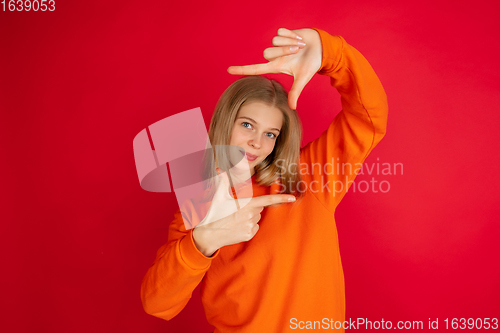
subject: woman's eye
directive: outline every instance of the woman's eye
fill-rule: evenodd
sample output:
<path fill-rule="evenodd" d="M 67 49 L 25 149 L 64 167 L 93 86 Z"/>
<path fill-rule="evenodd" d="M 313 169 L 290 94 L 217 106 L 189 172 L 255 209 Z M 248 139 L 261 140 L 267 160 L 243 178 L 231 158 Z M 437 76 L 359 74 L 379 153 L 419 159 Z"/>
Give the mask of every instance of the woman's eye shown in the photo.
<path fill-rule="evenodd" d="M 250 124 L 247 122 L 243 122 L 242 125 L 247 128 L 251 128 L 251 124 Z"/>
<path fill-rule="evenodd" d="M 274 139 L 276 138 L 276 135 L 273 133 L 269 132 L 266 134 L 269 138 Z"/>

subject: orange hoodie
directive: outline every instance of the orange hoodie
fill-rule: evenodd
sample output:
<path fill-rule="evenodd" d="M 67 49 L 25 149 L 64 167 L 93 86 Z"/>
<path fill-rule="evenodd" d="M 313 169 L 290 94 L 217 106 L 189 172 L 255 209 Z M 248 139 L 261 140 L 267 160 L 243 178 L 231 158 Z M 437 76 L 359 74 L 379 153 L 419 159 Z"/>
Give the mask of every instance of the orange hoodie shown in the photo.
<path fill-rule="evenodd" d="M 320 35 L 323 49 L 321 69 L 317 73 L 331 77 L 331 85 L 337 89 L 341 96 L 342 109 L 322 135 L 301 149 L 300 158 L 303 182 L 298 189 L 305 192 L 303 198 L 295 203 L 265 208 L 262 214 L 259 231 L 250 241 L 223 247 L 216 251 L 212 257 L 206 257 L 196 248 L 192 236 L 193 229 L 186 230 L 179 210 L 169 228 L 168 241 L 158 250 L 156 259 L 145 275 L 141 287 L 141 297 L 145 311 L 154 316 L 168 320 L 174 317 L 185 307 L 197 285 L 202 282 L 201 296 L 208 322 L 215 327 L 215 332 L 287 332 L 302 328 L 330 329 L 343 323 L 345 316 L 345 299 L 344 280 L 334 214 L 337 206 L 351 184 L 364 160 L 385 134 L 388 110 L 386 94 L 378 78 L 366 59 L 340 36 L 333 36 L 322 30 L 315 29 Z M 276 188 L 256 185 L 253 177 L 254 196 L 276 193 Z"/>

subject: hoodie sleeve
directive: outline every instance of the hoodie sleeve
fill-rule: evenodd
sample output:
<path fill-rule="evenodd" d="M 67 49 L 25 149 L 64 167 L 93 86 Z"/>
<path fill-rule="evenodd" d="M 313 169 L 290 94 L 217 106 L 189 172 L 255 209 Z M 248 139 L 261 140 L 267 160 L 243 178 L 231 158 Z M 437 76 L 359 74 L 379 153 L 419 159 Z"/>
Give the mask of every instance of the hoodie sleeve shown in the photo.
<path fill-rule="evenodd" d="M 219 255 L 219 249 L 214 253 L 212 257 L 206 257 L 198 250 L 194 242 L 192 233 L 194 229 L 186 230 L 180 209 L 174 215 L 174 220 L 170 223 L 167 243 L 162 246 L 157 252 L 156 258 L 152 265 L 148 270 L 142 281 L 140 294 L 143 306 L 146 313 L 162 319 L 169 320 L 178 314 L 185 306 L 191 297 L 193 291 L 202 280 L 206 272 L 210 267 L 213 259 Z"/>
<path fill-rule="evenodd" d="M 367 156 L 385 135 L 388 112 L 387 97 L 380 81 L 371 66 L 361 53 L 349 44 L 340 36 L 332 35 L 322 30 L 314 28 L 319 34 L 322 44 L 322 62 L 319 74 L 329 76 L 331 84 L 340 93 L 342 109 L 335 117 L 325 132 L 318 138 L 302 148 L 300 157 L 302 179 L 308 184 L 308 188 L 326 208 L 333 212 L 353 182 Z"/>

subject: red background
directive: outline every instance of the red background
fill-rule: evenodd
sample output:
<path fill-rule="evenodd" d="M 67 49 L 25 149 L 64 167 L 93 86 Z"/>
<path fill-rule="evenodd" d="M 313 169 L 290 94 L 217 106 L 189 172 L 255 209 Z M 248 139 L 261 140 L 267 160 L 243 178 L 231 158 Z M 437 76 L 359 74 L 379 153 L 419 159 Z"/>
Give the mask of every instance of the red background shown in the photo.
<path fill-rule="evenodd" d="M 266 62 L 261 53 L 281 26 L 291 29 L 316 27 L 342 36 L 369 60 L 385 87 L 389 103 L 388 133 L 366 161 L 370 163 L 403 163 L 405 172 L 374 178 L 391 182 L 389 193 L 347 193 L 336 214 L 346 281 L 347 317 L 394 321 L 440 319 L 441 330 L 444 318 L 473 318 L 500 317 L 498 194 L 499 106 L 499 1 L 383 1 L 314 1 L 260 2 L 70 1 L 56 0 L 56 12 L 0 12 L 0 83 L 2 180 L 1 193 L 2 274 L 1 323 L 4 332 L 209 332 L 197 288 L 185 310 L 169 322 L 147 315 L 142 308 L 139 292 L 141 280 L 167 236 L 167 227 L 177 206 L 174 194 L 154 194 L 140 189 L 133 158 L 132 139 L 143 128 L 170 115 L 201 106 L 207 125 L 220 94 L 237 78 L 226 73 L 227 66 Z M 320 135 L 340 109 L 340 96 L 329 84 L 329 79 L 318 75 L 307 85 L 297 104 L 304 127 L 304 144 Z M 271 75 L 290 89 L 292 78 L 284 75 Z M 372 176 L 362 175 L 357 180 L 370 180 Z"/>

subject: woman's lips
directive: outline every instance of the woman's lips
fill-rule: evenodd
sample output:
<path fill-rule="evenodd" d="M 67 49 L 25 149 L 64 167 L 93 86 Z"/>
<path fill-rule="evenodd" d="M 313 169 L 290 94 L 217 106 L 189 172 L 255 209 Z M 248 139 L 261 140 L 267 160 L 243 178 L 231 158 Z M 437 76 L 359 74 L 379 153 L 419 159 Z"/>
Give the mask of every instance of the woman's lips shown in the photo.
<path fill-rule="evenodd" d="M 245 156 L 248 161 L 254 161 L 258 156 L 247 153 L 241 150 L 239 151 Z"/>
<path fill-rule="evenodd" d="M 258 157 L 255 155 L 251 155 L 253 154 L 246 153 L 246 155 L 245 155 L 248 161 L 253 161 Z"/>

